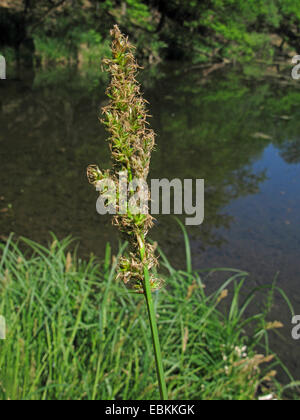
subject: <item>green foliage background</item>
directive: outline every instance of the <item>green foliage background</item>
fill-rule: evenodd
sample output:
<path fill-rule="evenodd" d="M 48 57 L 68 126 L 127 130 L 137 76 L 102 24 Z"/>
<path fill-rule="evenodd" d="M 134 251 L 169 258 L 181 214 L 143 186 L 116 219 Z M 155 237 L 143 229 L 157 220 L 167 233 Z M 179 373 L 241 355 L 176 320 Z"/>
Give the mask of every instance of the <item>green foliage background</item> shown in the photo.
<path fill-rule="evenodd" d="M 152 62 L 165 59 L 184 59 L 197 63 L 226 60 L 235 61 L 249 61 L 255 57 L 271 60 L 277 54 L 295 52 L 299 44 L 299 33 L 300 13 L 297 0 L 118 0 L 58 0 L 54 1 L 12 0 L 6 8 L 0 6 L 0 30 L 5 34 L 0 43 L 0 49 L 13 46 L 18 53 L 34 52 L 38 61 L 49 62 L 80 60 L 94 61 L 106 52 L 106 45 L 112 25 L 117 23 L 137 47 L 137 55 Z"/>

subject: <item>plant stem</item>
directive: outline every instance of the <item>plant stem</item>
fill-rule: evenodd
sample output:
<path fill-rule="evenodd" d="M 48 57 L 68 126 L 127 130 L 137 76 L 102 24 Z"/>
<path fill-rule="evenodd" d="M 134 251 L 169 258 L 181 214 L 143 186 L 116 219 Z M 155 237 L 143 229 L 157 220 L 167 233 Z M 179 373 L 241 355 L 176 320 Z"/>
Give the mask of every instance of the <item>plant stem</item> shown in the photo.
<path fill-rule="evenodd" d="M 150 283 L 150 278 L 148 268 L 146 264 L 144 266 L 144 289 L 146 302 L 147 306 L 152 338 L 153 345 L 155 356 L 157 374 L 160 392 L 160 396 L 163 401 L 168 399 L 167 393 L 167 389 L 164 375 L 164 371 L 163 367 L 161 350 L 156 319 L 155 312 L 151 290 Z M 145 255 L 145 247 L 143 239 L 140 243 L 140 248 L 141 258 L 143 262 Z"/>

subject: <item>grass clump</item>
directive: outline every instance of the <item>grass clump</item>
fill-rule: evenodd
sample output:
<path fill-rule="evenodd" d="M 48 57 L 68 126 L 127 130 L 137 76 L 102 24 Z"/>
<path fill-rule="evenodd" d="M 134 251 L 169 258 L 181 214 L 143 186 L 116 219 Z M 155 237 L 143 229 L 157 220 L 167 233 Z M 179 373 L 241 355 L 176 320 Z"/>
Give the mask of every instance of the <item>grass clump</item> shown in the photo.
<path fill-rule="evenodd" d="M 123 253 L 124 247 L 117 257 L 111 255 L 111 248 L 107 244 L 105 260 L 100 264 L 94 257 L 85 262 L 69 251 L 71 240 L 67 239 L 60 242 L 54 237 L 52 244 L 47 248 L 26 239 L 15 242 L 10 238 L 7 243 L 1 245 L 0 280 L 0 314 L 5 316 L 7 325 L 7 339 L 0 342 L 0 400 L 51 400 L 158 399 L 159 395 L 150 332 L 147 326 L 147 311 L 139 296 L 128 291 L 123 284 L 115 280 L 118 261 Z M 263 313 L 245 320 L 244 311 L 251 299 L 247 298 L 239 306 L 240 285 L 246 274 L 239 271 L 232 272 L 229 279 L 213 294 L 206 296 L 202 278 L 190 267 L 188 271 L 175 271 L 161 252 L 168 286 L 154 295 L 154 301 L 159 314 L 159 331 L 167 377 L 169 399 L 251 400 L 270 393 L 279 400 L 282 396 L 282 391 L 275 378 L 276 357 L 269 352 L 259 355 L 256 351 L 268 329 Z M 230 283 L 235 284 L 230 310 L 224 314 L 218 307 L 225 297 Z M 253 335 L 246 337 L 244 329 L 247 324 L 252 324 Z M 25 252 L 19 250 L 25 246 Z"/>

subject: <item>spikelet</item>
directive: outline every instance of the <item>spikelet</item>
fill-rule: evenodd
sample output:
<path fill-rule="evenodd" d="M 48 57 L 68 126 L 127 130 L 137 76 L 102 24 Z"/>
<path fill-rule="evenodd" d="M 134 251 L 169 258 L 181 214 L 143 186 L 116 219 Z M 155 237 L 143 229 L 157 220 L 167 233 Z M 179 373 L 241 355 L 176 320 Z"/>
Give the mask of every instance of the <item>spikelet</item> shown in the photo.
<path fill-rule="evenodd" d="M 117 196 L 119 196 L 119 174 L 126 171 L 129 181 L 136 179 L 146 181 L 148 176 L 151 156 L 155 143 L 155 135 L 153 130 L 148 127 L 146 106 L 147 102 L 142 96 L 136 77 L 139 67 L 134 56 L 134 47 L 120 31 L 116 24 L 111 32 L 112 40 L 112 58 L 103 60 L 104 67 L 111 74 L 111 81 L 106 93 L 110 99 L 110 104 L 102 109 L 103 118 L 101 122 L 105 125 L 110 134 L 109 143 L 112 159 L 112 170 L 103 172 L 95 165 L 90 165 L 87 171 L 88 181 L 97 187 L 97 182 L 109 177 L 117 187 Z M 113 223 L 121 232 L 124 240 L 128 241 L 130 248 L 128 256 L 121 258 L 119 266 L 118 278 L 122 280 L 127 287 L 139 293 L 144 293 L 143 283 L 144 275 L 145 264 L 150 272 L 150 283 L 152 292 L 162 287 L 162 282 L 150 271 L 159 265 L 155 254 L 155 246 L 144 242 L 149 230 L 153 225 L 153 219 L 147 208 L 142 214 L 127 210 L 123 215 L 117 203 L 116 214 L 113 218 Z M 144 257 L 139 253 L 143 247 Z M 146 200 L 150 201 L 150 193 Z"/>

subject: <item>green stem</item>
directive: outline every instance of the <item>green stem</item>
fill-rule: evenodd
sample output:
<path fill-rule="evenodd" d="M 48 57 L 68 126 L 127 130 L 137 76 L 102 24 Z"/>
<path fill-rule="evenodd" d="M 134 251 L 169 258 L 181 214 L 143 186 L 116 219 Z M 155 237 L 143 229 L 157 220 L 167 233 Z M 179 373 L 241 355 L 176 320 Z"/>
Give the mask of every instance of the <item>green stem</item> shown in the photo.
<path fill-rule="evenodd" d="M 148 265 L 144 264 L 144 285 L 145 297 L 147 306 L 152 338 L 153 345 L 155 356 L 157 374 L 160 392 L 161 400 L 168 400 L 167 389 L 164 374 L 160 344 L 157 325 L 154 307 L 151 290 L 150 281 L 149 271 L 147 266 Z M 145 257 L 145 245 L 143 239 L 140 243 L 140 251 L 142 262 Z"/>

